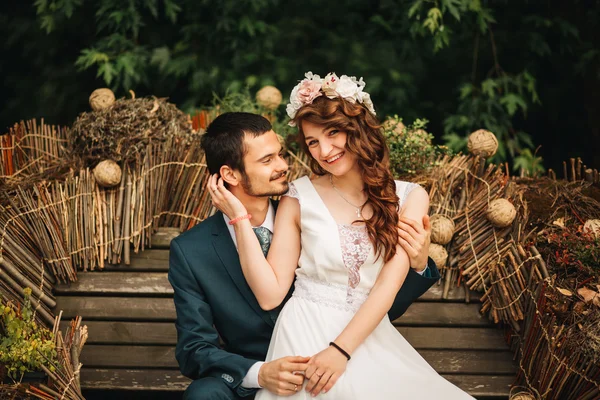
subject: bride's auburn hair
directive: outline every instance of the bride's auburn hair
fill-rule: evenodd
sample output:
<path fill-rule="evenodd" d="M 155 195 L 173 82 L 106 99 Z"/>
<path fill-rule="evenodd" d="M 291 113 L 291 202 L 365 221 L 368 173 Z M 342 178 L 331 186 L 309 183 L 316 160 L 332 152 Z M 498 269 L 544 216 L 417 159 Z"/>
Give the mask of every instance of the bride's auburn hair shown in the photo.
<path fill-rule="evenodd" d="M 398 241 L 399 201 L 394 180 L 390 170 L 389 151 L 379 123 L 376 117 L 360 104 L 353 104 L 340 98 L 331 99 L 323 96 L 317 98 L 310 104 L 304 106 L 299 109 L 293 120 L 299 128 L 298 141 L 302 148 L 309 157 L 309 165 L 313 173 L 320 176 L 328 174 L 310 154 L 302 127 L 302 122 L 306 121 L 327 128 L 334 128 L 347 133 L 346 150 L 356 155 L 364 183 L 364 190 L 367 194 L 367 202 L 373 209 L 373 216 L 365 221 L 369 237 L 375 248 L 377 256 L 383 255 L 385 262 L 389 261 L 396 253 L 396 246 Z"/>

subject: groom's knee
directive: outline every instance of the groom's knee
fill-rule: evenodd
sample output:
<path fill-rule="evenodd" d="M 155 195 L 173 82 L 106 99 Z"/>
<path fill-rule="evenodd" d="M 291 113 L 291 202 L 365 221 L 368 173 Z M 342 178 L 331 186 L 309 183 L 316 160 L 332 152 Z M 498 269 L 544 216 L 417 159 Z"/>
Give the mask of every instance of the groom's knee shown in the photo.
<path fill-rule="evenodd" d="M 228 386 L 220 379 L 212 377 L 198 379 L 193 381 L 186 390 L 183 397 L 184 400 L 235 400 L 237 398 Z"/>

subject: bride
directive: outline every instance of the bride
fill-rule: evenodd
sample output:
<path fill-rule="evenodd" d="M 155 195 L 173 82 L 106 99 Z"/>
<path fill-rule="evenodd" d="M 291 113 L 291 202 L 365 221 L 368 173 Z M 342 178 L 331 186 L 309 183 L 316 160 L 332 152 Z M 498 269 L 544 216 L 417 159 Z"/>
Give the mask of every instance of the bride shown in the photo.
<path fill-rule="evenodd" d="M 429 201 L 427 192 L 416 184 L 394 180 L 389 168 L 389 153 L 369 95 L 363 89 L 366 83 L 353 77 L 330 74 L 323 79 L 310 73 L 293 89 L 287 110 L 292 126 L 297 126 L 301 146 L 310 156 L 310 166 L 316 178 L 303 177 L 291 183 L 289 191 L 279 204 L 271 247 L 266 260 L 243 204 L 225 188 L 222 180 L 215 175 L 209 181 L 214 204 L 229 217 L 234 225 L 240 259 L 245 278 L 263 309 L 270 310 L 280 305 L 294 283 L 293 295 L 280 312 L 267 353 L 267 361 L 290 355 L 310 356 L 304 388 L 295 387 L 296 392 L 289 399 L 307 399 L 317 395 L 329 399 L 473 399 L 469 395 L 444 379 L 419 355 L 390 322 L 387 313 L 409 270 L 409 258 L 400 245 L 397 227 L 400 215 L 420 222 L 428 211 Z M 277 399 L 277 395 L 261 389 L 255 397 L 259 400 Z"/>

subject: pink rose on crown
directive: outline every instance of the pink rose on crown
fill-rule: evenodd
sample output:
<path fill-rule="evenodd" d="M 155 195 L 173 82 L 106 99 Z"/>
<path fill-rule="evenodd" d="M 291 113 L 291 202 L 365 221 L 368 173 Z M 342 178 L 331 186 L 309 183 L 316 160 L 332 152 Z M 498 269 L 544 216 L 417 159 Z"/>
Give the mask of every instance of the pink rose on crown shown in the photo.
<path fill-rule="evenodd" d="M 298 100 L 304 105 L 312 103 L 314 99 L 322 95 L 321 88 L 321 84 L 319 81 L 311 80 L 303 80 L 300 84 L 298 92 Z"/>

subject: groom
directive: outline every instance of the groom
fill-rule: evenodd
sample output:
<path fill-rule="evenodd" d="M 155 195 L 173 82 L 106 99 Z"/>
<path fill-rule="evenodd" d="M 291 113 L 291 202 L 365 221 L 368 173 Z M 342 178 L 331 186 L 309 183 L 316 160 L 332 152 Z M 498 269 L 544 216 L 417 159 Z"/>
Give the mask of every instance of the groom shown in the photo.
<path fill-rule="evenodd" d="M 252 399 L 258 387 L 280 395 L 290 395 L 303 384 L 303 375 L 296 373 L 305 371 L 309 358 L 291 355 L 269 362 L 264 362 L 277 315 L 277 310 L 267 311 L 262 310 L 244 278 L 236 248 L 236 241 L 233 228 L 221 211 L 171 241 L 169 280 L 174 289 L 174 299 L 177 315 L 176 325 L 178 336 L 176 355 L 182 374 L 194 380 L 184 394 L 184 399 L 202 400 L 215 399 Z M 284 194 L 288 189 L 288 182 L 282 178 L 288 170 L 279 141 L 267 119 L 258 115 L 246 113 L 226 113 L 215 119 L 201 140 L 210 174 L 219 173 L 232 193 L 241 200 L 252 217 L 252 226 L 272 231 L 277 203 L 268 198 Z M 435 265 L 427 256 L 430 234 L 409 219 L 400 222 L 400 235 L 405 240 L 403 246 L 411 258 L 411 269 L 389 313 L 391 321 L 403 314 L 410 304 L 428 289 L 440 277 Z"/>

